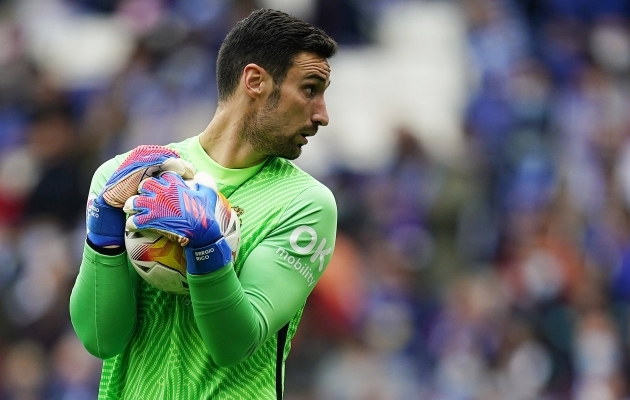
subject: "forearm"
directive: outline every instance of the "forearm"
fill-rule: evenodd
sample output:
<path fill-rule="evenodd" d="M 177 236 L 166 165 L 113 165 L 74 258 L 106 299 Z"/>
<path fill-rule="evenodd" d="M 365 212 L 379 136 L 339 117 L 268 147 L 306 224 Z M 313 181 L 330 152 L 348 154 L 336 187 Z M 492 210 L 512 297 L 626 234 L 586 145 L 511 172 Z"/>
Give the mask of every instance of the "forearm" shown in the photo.
<path fill-rule="evenodd" d="M 197 324 L 205 345 L 215 363 L 221 366 L 231 366 L 244 360 L 252 354 L 266 335 L 268 328 L 265 320 L 247 297 L 231 265 L 229 265 L 217 271 L 204 275 L 188 275 L 188 280 L 194 313 Z"/>
<path fill-rule="evenodd" d="M 112 357 L 122 352 L 133 334 L 136 316 L 136 305 L 133 284 L 128 270 L 126 253 L 114 256 L 107 256 L 99 254 L 86 244 L 84 250 L 82 264 L 70 297 L 70 312 L 72 324 L 79 338 L 90 353 L 97 357 L 104 359 Z"/>

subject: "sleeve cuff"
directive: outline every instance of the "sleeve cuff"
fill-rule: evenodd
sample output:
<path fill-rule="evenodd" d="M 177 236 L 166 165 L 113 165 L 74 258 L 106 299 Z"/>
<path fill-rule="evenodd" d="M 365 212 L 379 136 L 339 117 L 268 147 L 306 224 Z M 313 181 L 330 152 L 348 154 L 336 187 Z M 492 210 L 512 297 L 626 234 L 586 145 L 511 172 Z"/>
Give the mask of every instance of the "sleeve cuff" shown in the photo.
<path fill-rule="evenodd" d="M 107 266 L 115 267 L 123 265 L 127 266 L 127 255 L 124 247 L 114 248 L 100 248 L 86 240 L 84 247 L 83 257 L 92 263 L 96 263 Z"/>

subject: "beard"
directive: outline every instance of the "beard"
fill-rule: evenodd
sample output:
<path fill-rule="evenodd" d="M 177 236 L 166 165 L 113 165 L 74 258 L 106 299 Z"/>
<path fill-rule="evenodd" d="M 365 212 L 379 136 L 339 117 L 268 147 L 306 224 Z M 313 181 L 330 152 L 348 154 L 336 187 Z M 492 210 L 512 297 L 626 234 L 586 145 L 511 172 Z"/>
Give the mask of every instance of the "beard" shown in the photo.
<path fill-rule="evenodd" d="M 244 120 L 241 135 L 256 151 L 267 156 L 276 156 L 291 160 L 298 158 L 303 150 L 294 142 L 297 132 L 290 135 L 281 135 L 280 132 L 286 131 L 286 128 L 279 120 L 277 111 L 279 103 L 280 93 L 279 87 L 275 87 L 267 102 L 263 108 L 247 116 Z"/>

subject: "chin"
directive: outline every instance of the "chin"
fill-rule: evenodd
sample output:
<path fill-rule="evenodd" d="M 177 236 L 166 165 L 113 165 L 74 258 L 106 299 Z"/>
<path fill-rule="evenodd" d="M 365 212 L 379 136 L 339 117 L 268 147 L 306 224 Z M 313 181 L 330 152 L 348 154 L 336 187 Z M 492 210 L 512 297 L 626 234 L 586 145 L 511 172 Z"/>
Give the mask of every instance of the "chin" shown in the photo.
<path fill-rule="evenodd" d="M 302 149 L 303 148 L 299 147 L 295 150 L 288 151 L 284 151 L 279 154 L 276 155 L 279 157 L 284 158 L 290 160 L 294 160 L 298 158 L 301 154 L 302 153 Z"/>
<path fill-rule="evenodd" d="M 301 152 L 300 152 L 296 154 L 292 154 L 287 156 L 282 156 L 282 158 L 284 158 L 288 160 L 294 160 L 298 158 L 301 154 Z"/>

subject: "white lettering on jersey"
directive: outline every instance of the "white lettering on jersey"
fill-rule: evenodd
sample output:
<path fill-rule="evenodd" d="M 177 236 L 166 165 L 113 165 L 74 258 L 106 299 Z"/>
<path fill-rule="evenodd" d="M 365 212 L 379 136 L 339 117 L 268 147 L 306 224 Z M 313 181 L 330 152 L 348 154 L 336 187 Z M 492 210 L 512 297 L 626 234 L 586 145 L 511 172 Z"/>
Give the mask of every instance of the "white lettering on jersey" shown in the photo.
<path fill-rule="evenodd" d="M 311 270 L 311 266 L 302 263 L 300 259 L 292 256 L 282 247 L 278 246 L 276 253 L 282 258 L 297 271 L 305 278 L 309 287 L 315 283 L 315 278 Z"/>
<path fill-rule="evenodd" d="M 317 233 L 313 228 L 303 225 L 296 228 L 292 233 L 290 237 L 290 245 L 297 253 L 302 254 L 308 254 L 312 250 L 316 243 L 317 239 Z M 297 244 L 299 237 L 302 233 L 306 233 L 311 236 L 311 241 L 306 247 L 302 247 Z"/>
<path fill-rule="evenodd" d="M 303 255 L 307 255 L 313 252 L 310 258 L 310 262 L 315 263 L 319 258 L 319 264 L 318 269 L 321 273 L 324 267 L 324 257 L 332 253 L 332 247 L 325 248 L 326 244 L 326 238 L 322 238 L 314 253 L 313 251 L 318 241 L 318 236 L 316 231 L 312 228 L 306 225 L 302 225 L 294 229 L 290 236 L 289 241 L 291 248 L 298 254 Z M 293 256 L 284 248 L 278 247 L 276 253 L 301 274 L 308 281 L 308 286 L 312 286 L 316 281 L 311 271 L 312 266 L 306 263 L 302 260 Z M 298 240 L 302 234 L 310 235 L 310 240 L 306 246 L 302 246 L 298 244 Z"/>
<path fill-rule="evenodd" d="M 292 233 L 290 237 L 290 245 L 298 254 L 307 254 L 311 252 L 318 240 L 317 232 L 313 228 L 303 225 L 296 228 Z M 315 262 L 319 258 L 320 263 L 319 266 L 319 271 L 323 271 L 324 261 L 324 257 L 332 252 L 332 247 L 325 249 L 323 248 L 326 244 L 326 238 L 323 238 L 315 252 L 310 259 L 311 262 Z M 297 241 L 299 237 L 303 232 L 311 236 L 311 239 L 308 245 L 304 247 L 298 245 Z"/>

